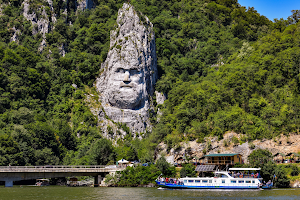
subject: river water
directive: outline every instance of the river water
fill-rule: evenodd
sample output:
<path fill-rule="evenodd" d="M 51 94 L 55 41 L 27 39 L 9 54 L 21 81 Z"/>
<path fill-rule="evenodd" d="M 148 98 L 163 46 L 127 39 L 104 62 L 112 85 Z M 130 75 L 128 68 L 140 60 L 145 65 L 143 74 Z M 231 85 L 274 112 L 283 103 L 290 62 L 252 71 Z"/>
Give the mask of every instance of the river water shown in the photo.
<path fill-rule="evenodd" d="M 11 188 L 0 187 L 0 200 L 55 200 L 53 199 L 64 200 L 72 199 L 77 200 L 100 200 L 104 199 L 115 200 L 138 200 L 143 199 L 148 200 L 154 200 L 171 199 L 178 200 L 185 199 L 183 200 L 202 199 L 223 200 L 232 199 L 261 200 L 275 200 L 300 199 L 300 189 L 284 189 L 262 190 L 185 190 L 173 190 L 165 189 L 161 190 L 156 188 L 124 188 L 120 187 L 114 188 L 106 188 L 100 187 L 96 188 L 88 187 L 75 187 L 57 186 L 39 187 L 27 186 L 21 187 L 17 185 Z"/>

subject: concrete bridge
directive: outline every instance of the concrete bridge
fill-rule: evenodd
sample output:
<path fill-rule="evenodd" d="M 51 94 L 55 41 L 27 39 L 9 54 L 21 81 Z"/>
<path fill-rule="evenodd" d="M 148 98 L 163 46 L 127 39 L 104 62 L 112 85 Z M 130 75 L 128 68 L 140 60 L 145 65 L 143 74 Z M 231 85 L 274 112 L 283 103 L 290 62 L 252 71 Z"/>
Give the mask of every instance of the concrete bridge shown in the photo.
<path fill-rule="evenodd" d="M 0 166 L 0 181 L 5 181 L 5 187 L 12 187 L 14 181 L 27 180 L 45 178 L 58 178 L 62 177 L 83 176 L 94 176 L 94 185 L 96 188 L 99 184 L 107 174 L 113 174 L 117 171 L 121 171 L 126 168 L 114 165 L 107 166 L 99 165 L 92 165 L 70 166 L 53 166 L 47 165 L 45 166 Z"/>

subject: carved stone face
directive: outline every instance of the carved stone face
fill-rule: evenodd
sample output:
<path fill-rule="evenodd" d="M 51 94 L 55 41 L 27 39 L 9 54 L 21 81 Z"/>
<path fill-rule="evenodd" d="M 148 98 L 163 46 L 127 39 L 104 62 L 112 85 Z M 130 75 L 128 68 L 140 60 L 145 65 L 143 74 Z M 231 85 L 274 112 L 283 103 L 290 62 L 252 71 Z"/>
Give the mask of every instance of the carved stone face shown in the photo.
<path fill-rule="evenodd" d="M 100 95 L 101 105 L 104 112 L 99 112 L 99 117 L 105 121 L 105 115 L 112 121 L 125 123 L 135 133 L 145 132 L 147 127 L 150 127 L 149 114 L 149 110 L 151 107 L 151 99 L 149 98 L 154 92 L 154 88 L 157 78 L 157 61 L 155 43 L 155 36 L 152 24 L 146 16 L 144 16 L 145 21 L 142 22 L 131 4 L 124 3 L 122 9 L 118 11 L 117 25 L 116 29 L 111 31 L 110 38 L 110 49 L 107 55 L 105 62 L 101 64 L 100 76 L 96 79 L 96 88 Z"/>
<path fill-rule="evenodd" d="M 123 109 L 138 109 L 144 101 L 145 84 L 144 86 L 144 70 L 137 65 L 133 66 L 127 65 L 121 65 L 124 63 L 117 62 L 111 69 L 110 76 L 108 80 L 107 85 L 109 91 L 108 96 L 108 101 L 113 107 L 117 107 Z"/>
<path fill-rule="evenodd" d="M 96 86 L 101 96 L 102 105 L 107 115 L 113 120 L 115 116 L 108 114 L 117 109 L 125 109 L 139 112 L 140 115 L 145 109 L 145 116 L 150 104 L 149 95 L 153 95 L 157 74 L 157 65 L 155 45 L 155 38 L 152 24 L 148 21 L 143 23 L 147 24 L 147 27 L 142 23 L 131 5 L 125 3 L 123 7 L 119 12 L 117 20 L 118 28 L 112 31 L 110 36 L 111 38 L 110 44 L 111 48 L 108 53 L 105 62 L 101 65 L 102 71 L 96 82 Z M 124 117 L 122 113 L 122 120 Z"/>

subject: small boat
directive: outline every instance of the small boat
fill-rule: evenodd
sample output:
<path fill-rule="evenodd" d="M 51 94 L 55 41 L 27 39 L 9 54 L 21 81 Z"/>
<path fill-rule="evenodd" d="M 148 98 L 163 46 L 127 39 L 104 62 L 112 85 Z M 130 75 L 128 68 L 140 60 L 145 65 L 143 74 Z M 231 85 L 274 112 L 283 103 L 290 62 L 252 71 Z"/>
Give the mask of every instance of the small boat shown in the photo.
<path fill-rule="evenodd" d="M 262 179 L 259 173 L 255 173 L 250 174 L 251 171 L 258 171 L 262 169 L 258 168 L 230 168 L 229 171 L 215 171 L 213 177 L 189 177 L 181 178 L 177 180 L 169 179 L 167 182 L 165 178 L 159 177 L 156 181 L 157 185 L 161 187 L 169 188 L 182 189 L 260 189 L 262 186 Z M 244 173 L 241 171 L 247 171 L 250 173 Z M 235 171 L 239 171 L 236 174 Z"/>
<path fill-rule="evenodd" d="M 77 177 L 76 179 L 76 177 L 72 177 L 68 180 L 70 181 L 67 181 L 67 186 L 75 187 L 80 185 L 79 184 Z"/>
<path fill-rule="evenodd" d="M 262 189 L 272 189 L 273 187 L 273 183 L 270 181 L 272 180 L 269 181 L 266 183 L 262 185 Z"/>
<path fill-rule="evenodd" d="M 49 186 L 50 185 L 49 180 L 50 179 L 39 179 L 35 180 L 37 181 L 35 185 L 36 186 Z"/>

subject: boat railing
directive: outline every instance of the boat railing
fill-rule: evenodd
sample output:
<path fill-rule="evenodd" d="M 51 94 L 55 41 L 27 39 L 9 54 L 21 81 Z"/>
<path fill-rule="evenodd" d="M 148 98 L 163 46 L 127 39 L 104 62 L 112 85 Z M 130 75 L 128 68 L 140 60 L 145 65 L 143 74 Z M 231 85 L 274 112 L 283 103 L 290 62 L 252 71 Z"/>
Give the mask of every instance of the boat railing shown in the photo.
<path fill-rule="evenodd" d="M 241 175 L 233 174 L 235 175 L 230 174 L 231 177 L 236 178 L 260 178 L 260 176 L 256 174 L 249 174 L 251 175 L 247 174 L 239 174 Z"/>
<path fill-rule="evenodd" d="M 178 185 L 184 185 L 184 182 L 180 181 L 175 183 L 176 182 L 170 182 L 162 181 L 158 181 L 158 182 L 167 184 Z"/>

